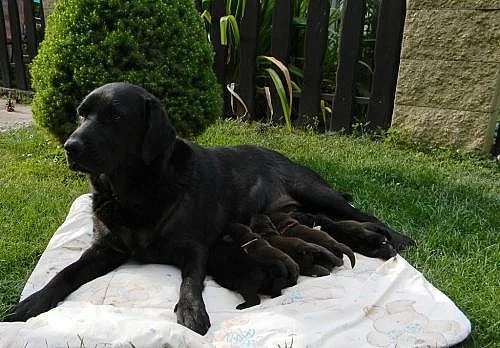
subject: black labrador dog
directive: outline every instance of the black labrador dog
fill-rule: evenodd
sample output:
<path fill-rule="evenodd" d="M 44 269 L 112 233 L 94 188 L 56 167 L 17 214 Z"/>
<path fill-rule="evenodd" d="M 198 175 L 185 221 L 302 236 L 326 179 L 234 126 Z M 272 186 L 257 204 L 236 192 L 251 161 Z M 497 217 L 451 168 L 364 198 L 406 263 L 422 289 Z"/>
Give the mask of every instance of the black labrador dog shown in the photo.
<path fill-rule="evenodd" d="M 67 296 L 83 284 L 107 273 L 132 258 L 141 262 L 174 264 L 180 267 L 182 275 L 179 298 L 176 307 L 177 322 L 201 334 L 205 334 L 211 325 L 202 296 L 209 247 L 215 243 L 229 221 L 248 225 L 254 214 L 278 211 L 289 211 L 299 207 L 301 211 L 321 213 L 334 220 L 350 220 L 373 223 L 378 227 L 367 240 L 365 232 L 355 241 L 368 244 L 367 249 L 386 248 L 387 239 L 397 250 L 412 243 L 410 239 L 397 233 L 372 216 L 353 208 L 342 195 L 331 189 L 319 175 L 271 150 L 249 145 L 218 148 L 203 148 L 176 136 L 176 132 L 157 99 L 142 88 L 124 83 L 110 83 L 96 89 L 86 96 L 77 109 L 82 122 L 78 129 L 68 138 L 64 146 L 69 167 L 73 170 L 87 173 L 93 188 L 94 242 L 79 259 L 62 270 L 44 287 L 18 304 L 5 319 L 11 321 L 24 321 L 54 307 Z"/>

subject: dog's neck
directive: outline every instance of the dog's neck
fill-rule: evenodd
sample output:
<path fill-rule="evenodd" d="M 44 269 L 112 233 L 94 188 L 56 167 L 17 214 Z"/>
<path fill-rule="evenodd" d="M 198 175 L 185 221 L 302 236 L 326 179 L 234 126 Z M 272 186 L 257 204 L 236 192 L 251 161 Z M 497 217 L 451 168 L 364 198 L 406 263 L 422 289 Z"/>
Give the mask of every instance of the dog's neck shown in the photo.
<path fill-rule="evenodd" d="M 138 211 L 145 212 L 141 207 L 146 205 L 151 207 L 151 202 L 155 202 L 154 207 L 168 207 L 170 202 L 176 202 L 178 193 L 185 191 L 184 187 L 178 188 L 188 183 L 184 183 L 184 177 L 192 177 L 188 173 L 194 169 L 190 165 L 193 154 L 189 147 L 183 141 L 177 140 L 173 149 L 158 157 L 148 164 L 143 162 L 130 164 L 124 164 L 110 173 L 95 175 L 90 175 L 90 180 L 95 192 L 101 194 L 106 199 L 115 199 L 125 212 L 133 213 Z M 148 216 L 144 218 L 153 220 L 160 217 L 165 208 L 157 211 L 147 211 Z"/>
<path fill-rule="evenodd" d="M 169 188 L 163 183 L 168 182 L 168 177 L 172 175 L 168 165 L 160 163 L 154 163 L 149 166 L 143 165 L 140 166 L 134 165 L 134 170 L 130 171 L 125 167 L 118 168 L 115 172 L 108 174 L 102 174 L 90 177 L 93 188 L 95 193 L 103 195 L 107 199 L 115 199 L 126 212 L 133 212 L 142 211 L 141 206 L 148 202 L 158 202 L 157 206 L 162 206 L 168 199 L 175 200 L 176 197 L 169 197 Z M 149 212 L 152 216 L 156 215 L 155 212 Z"/>

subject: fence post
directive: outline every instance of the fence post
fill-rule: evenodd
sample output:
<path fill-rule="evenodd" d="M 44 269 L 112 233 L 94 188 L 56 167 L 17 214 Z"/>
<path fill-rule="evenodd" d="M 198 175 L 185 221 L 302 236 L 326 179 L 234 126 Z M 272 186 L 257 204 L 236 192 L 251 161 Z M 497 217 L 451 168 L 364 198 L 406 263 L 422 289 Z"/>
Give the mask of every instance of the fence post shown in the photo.
<path fill-rule="evenodd" d="M 33 8 L 33 0 L 24 0 L 24 23 L 26 28 L 27 48 L 28 57 L 30 62 L 35 56 L 37 52 L 38 46 L 36 35 L 36 26 Z"/>
<path fill-rule="evenodd" d="M 194 0 L 194 4 L 196 9 L 197 9 L 197 11 L 201 13 L 202 11 L 202 0 Z"/>
<path fill-rule="evenodd" d="M 15 66 L 15 74 L 16 88 L 25 90 L 28 89 L 23 58 L 23 55 L 21 43 L 21 37 L 19 15 L 17 4 L 16 0 L 8 0 L 8 4 L 9 20 L 11 32 L 12 44 L 12 53 Z"/>
<path fill-rule="evenodd" d="M 240 53 L 239 76 L 239 94 L 246 105 L 248 110 L 248 115 L 244 118 L 251 119 L 255 117 L 255 99 L 256 89 L 255 85 L 256 65 L 256 57 L 258 34 L 259 0 L 249 0 L 246 5 L 245 11 L 242 18 L 240 34 Z M 238 113 L 241 114 L 241 108 L 238 108 Z"/>
<path fill-rule="evenodd" d="M 367 120 L 369 121 L 368 128 L 374 130 L 381 128 L 386 129 L 390 126 L 394 104 L 394 99 L 397 81 L 400 58 L 401 46 L 406 10 L 406 0 L 382 0 L 380 6 L 377 27 L 374 61 L 374 73 L 370 100 L 368 110 Z"/>
<path fill-rule="evenodd" d="M 226 88 L 226 66 L 227 48 L 221 45 L 220 22 L 220 18 L 226 14 L 226 8 L 225 1 L 222 0 L 212 1 L 212 6 L 211 10 L 212 14 L 211 32 L 210 35 L 215 54 L 214 59 L 214 69 L 218 82 L 222 86 L 223 108 L 223 116 L 226 116 L 230 114 L 229 109 L 229 99 L 228 92 Z"/>
<path fill-rule="evenodd" d="M 490 153 L 495 156 L 496 156 L 500 155 L 500 125 L 497 125 L 497 134 L 495 140 L 494 138 L 494 143 L 491 149 Z"/>
<path fill-rule="evenodd" d="M 307 23 L 305 36 L 304 73 L 303 87 L 299 104 L 299 112 L 297 122 L 300 126 L 308 123 L 310 117 L 320 115 L 320 104 L 321 92 L 320 88 L 322 71 L 322 65 L 327 43 L 328 33 L 328 21 L 329 17 L 331 0 L 315 0 L 309 2 Z"/>
<path fill-rule="evenodd" d="M 332 116 L 330 122 L 330 129 L 337 131 L 343 130 L 349 132 L 351 131 L 352 121 L 351 113 L 353 100 L 355 92 L 355 76 L 364 22 L 365 4 L 365 0 L 349 0 L 344 2 L 341 26 L 341 32 L 339 46 L 339 60 L 336 81 L 336 90 L 332 107 Z"/>
<path fill-rule="evenodd" d="M 7 48 L 7 44 L 5 24 L 4 14 L 3 9 L 3 5 L 0 9 L 0 67 L 2 78 L 2 85 L 9 88 L 11 87 L 10 71 L 9 62 L 9 57 Z"/>
<path fill-rule="evenodd" d="M 272 25 L 271 48 L 271 55 L 287 65 L 290 46 L 291 27 L 292 17 L 292 0 L 276 0 L 273 14 Z M 271 96 L 273 107 L 273 123 L 277 123 L 285 116 L 276 89 L 272 83 L 271 89 L 272 93 Z"/>
<path fill-rule="evenodd" d="M 40 42 L 44 39 L 45 35 L 45 16 L 44 11 L 43 0 L 40 0 L 39 4 L 40 10 L 40 22 L 41 20 L 40 35 L 41 40 Z"/>

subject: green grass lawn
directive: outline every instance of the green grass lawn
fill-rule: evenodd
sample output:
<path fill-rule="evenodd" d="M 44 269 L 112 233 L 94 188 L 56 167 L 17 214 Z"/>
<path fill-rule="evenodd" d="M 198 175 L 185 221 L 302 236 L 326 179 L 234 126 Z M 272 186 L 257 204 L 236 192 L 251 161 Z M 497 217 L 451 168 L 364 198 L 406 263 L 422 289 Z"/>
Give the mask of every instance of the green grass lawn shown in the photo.
<path fill-rule="evenodd" d="M 245 125 L 235 122 L 220 122 L 198 137 L 197 142 L 206 146 L 252 143 L 270 147 L 314 169 L 338 190 L 353 193 L 357 206 L 375 215 L 396 229 L 414 238 L 419 246 L 401 254 L 456 303 L 473 322 L 473 336 L 463 345 L 467 347 L 491 347 L 500 345 L 499 309 L 500 299 L 500 246 L 498 237 L 500 217 L 500 168 L 495 161 L 444 150 L 419 151 L 413 148 L 395 145 L 389 140 L 375 142 L 368 139 L 321 135 L 299 132 L 289 135 L 284 129 Z M 36 128 L 0 133 L 0 314 L 17 301 L 20 291 L 54 231 L 62 223 L 72 201 L 79 195 L 89 190 L 84 177 L 66 169 L 63 150 Z"/>

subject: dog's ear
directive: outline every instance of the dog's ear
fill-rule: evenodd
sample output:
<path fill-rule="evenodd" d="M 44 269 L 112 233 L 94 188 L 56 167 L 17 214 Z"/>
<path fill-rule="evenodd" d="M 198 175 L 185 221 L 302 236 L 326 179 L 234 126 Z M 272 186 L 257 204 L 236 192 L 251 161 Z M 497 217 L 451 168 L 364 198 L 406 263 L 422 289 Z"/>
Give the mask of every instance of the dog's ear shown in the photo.
<path fill-rule="evenodd" d="M 175 129 L 168 118 L 166 113 L 157 100 L 149 98 L 145 98 L 145 111 L 146 131 L 144 136 L 144 140 L 142 152 L 143 161 L 148 165 L 157 157 L 173 146 L 176 138 L 176 133 Z"/>

